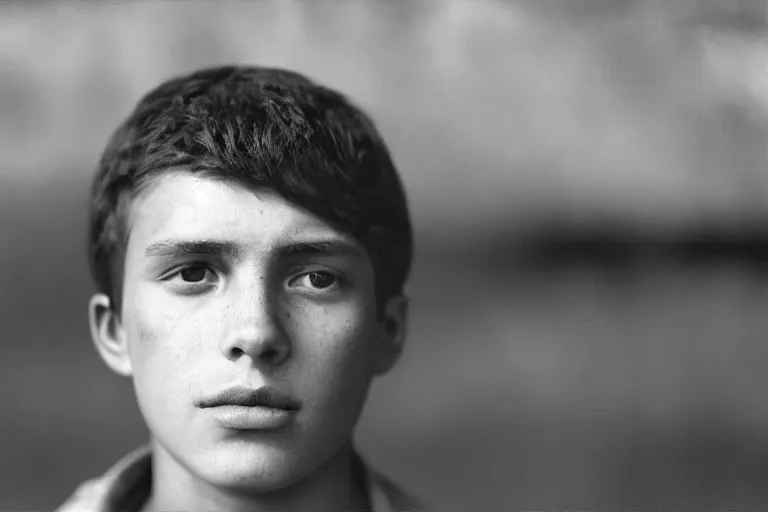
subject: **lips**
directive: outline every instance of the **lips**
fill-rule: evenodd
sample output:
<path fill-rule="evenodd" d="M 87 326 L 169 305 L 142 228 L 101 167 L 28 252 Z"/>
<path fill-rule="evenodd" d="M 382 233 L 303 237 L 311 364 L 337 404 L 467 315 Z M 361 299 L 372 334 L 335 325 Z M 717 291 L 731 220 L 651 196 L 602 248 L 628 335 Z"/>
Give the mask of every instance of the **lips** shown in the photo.
<path fill-rule="evenodd" d="M 204 398 L 199 402 L 198 406 L 202 408 L 206 408 L 222 406 L 237 406 L 254 407 L 258 406 L 289 410 L 298 410 L 300 407 L 300 403 L 289 395 L 281 392 L 275 388 L 265 387 L 254 389 L 243 387 L 233 387 L 222 391 L 214 395 Z"/>
<path fill-rule="evenodd" d="M 224 428 L 239 430 L 266 430 L 284 427 L 291 421 L 301 406 L 300 402 L 289 395 L 271 387 L 264 387 L 256 389 L 241 387 L 232 387 L 202 399 L 196 404 Z"/>

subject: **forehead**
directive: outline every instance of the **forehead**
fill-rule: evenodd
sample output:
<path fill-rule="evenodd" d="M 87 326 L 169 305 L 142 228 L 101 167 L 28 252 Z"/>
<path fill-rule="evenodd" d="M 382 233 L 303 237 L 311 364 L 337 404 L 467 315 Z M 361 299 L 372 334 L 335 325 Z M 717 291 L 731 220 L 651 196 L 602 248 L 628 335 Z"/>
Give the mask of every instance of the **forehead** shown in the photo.
<path fill-rule="evenodd" d="M 263 247 L 281 243 L 336 240 L 365 251 L 353 236 L 295 204 L 288 201 L 273 190 L 266 188 L 250 189 L 241 184 L 179 170 L 168 172 L 154 179 L 131 203 L 128 219 L 129 234 L 127 252 L 143 249 L 154 242 L 166 239 L 193 240 L 226 239 L 243 246 Z"/>

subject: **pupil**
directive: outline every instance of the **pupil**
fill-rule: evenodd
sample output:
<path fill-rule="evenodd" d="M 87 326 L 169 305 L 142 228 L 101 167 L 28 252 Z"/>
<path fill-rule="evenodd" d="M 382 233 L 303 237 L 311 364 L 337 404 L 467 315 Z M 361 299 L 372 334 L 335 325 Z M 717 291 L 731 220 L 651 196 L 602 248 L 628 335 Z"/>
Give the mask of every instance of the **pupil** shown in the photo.
<path fill-rule="evenodd" d="M 309 274 L 309 279 L 312 285 L 318 288 L 325 288 L 333 284 L 335 278 L 330 274 L 326 273 L 314 272 Z"/>
<path fill-rule="evenodd" d="M 181 276 L 183 280 L 190 282 L 197 282 L 202 281 L 205 277 L 206 271 L 206 267 L 194 267 L 192 268 L 188 268 L 181 271 Z"/>

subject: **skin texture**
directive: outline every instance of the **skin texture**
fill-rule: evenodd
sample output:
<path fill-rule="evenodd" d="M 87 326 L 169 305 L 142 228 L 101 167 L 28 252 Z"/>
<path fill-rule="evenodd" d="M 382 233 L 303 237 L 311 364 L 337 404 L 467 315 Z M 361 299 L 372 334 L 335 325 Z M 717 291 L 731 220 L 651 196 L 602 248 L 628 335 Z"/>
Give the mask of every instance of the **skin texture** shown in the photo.
<path fill-rule="evenodd" d="M 350 476 L 351 438 L 373 377 L 390 370 L 401 352 L 405 329 L 406 303 L 400 296 L 386 302 L 383 317 L 376 313 L 374 270 L 366 252 L 354 238 L 267 189 L 248 190 L 241 185 L 173 170 L 157 178 L 132 204 L 125 260 L 122 312 L 111 311 L 108 297 L 97 293 L 91 300 L 91 332 L 102 359 L 117 373 L 132 377 L 139 406 L 153 438 L 153 494 L 144 509 L 321 510 L 365 507 L 365 496 Z M 236 430 L 222 426 L 198 402 L 233 385 L 251 388 L 272 387 L 302 403 L 289 425 L 271 430 Z"/>

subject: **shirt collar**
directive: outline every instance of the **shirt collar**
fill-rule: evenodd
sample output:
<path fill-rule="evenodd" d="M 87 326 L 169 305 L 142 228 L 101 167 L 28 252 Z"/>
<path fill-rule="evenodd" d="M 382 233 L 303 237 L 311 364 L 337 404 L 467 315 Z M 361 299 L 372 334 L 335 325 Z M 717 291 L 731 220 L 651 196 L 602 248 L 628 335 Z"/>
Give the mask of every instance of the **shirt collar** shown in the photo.
<path fill-rule="evenodd" d="M 107 471 L 102 477 L 88 481 L 81 485 L 67 502 L 59 508 L 57 512 L 136 512 L 149 496 L 151 484 L 151 450 L 147 445 L 126 455 Z M 392 502 L 405 494 L 394 486 L 394 484 L 368 466 L 363 459 L 358 458 L 363 470 L 366 488 L 373 512 L 394 512 L 403 508 L 394 508 L 397 504 Z"/>

